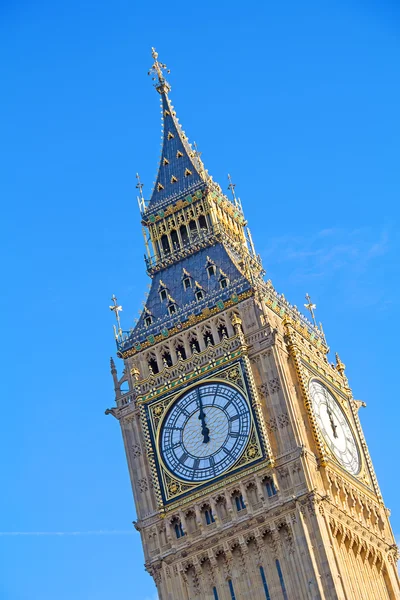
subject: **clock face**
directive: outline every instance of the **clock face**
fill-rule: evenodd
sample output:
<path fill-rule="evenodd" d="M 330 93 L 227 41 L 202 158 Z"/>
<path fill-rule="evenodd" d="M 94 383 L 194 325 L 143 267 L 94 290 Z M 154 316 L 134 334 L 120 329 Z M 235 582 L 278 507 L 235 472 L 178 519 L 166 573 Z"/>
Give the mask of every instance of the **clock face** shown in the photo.
<path fill-rule="evenodd" d="M 219 476 L 232 466 L 242 454 L 250 435 L 251 423 L 250 411 L 246 399 L 239 391 L 227 384 L 214 382 L 203 384 L 191 389 L 180 397 L 173 405 L 162 424 L 160 436 L 160 449 L 165 464 L 172 473 L 181 479 L 193 482 L 204 481 Z"/>
<path fill-rule="evenodd" d="M 360 457 L 355 439 L 347 419 L 337 401 L 325 385 L 313 379 L 310 383 L 309 388 L 312 404 L 316 419 L 325 441 L 342 466 L 354 475 L 358 473 L 360 469 Z"/>

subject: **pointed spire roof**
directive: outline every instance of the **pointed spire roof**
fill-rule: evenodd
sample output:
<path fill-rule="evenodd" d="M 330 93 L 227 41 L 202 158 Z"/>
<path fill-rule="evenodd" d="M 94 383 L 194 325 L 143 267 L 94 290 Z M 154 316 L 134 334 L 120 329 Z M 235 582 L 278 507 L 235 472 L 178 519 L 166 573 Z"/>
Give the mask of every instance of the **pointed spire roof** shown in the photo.
<path fill-rule="evenodd" d="M 155 82 L 155 87 L 161 96 L 163 127 L 163 138 L 161 156 L 156 181 L 146 211 L 148 213 L 159 210 L 179 198 L 189 194 L 204 186 L 208 178 L 198 152 L 191 147 L 185 134 L 181 127 L 168 95 L 171 88 L 164 75 L 165 70 L 169 73 L 165 64 L 158 61 L 158 53 L 152 47 L 152 54 L 154 62 L 149 72 Z"/>

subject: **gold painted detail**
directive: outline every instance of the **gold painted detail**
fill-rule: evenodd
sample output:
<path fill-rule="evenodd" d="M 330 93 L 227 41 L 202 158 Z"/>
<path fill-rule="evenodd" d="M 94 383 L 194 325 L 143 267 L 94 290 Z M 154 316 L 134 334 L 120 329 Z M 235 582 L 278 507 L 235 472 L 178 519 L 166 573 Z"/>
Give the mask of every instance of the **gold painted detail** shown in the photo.
<path fill-rule="evenodd" d="M 167 501 L 168 502 L 185 494 L 204 486 L 205 482 L 198 482 L 192 483 L 181 480 L 168 470 L 164 464 L 159 449 L 159 441 L 161 430 L 161 425 L 168 409 L 177 399 L 181 390 L 177 389 L 158 399 L 153 399 L 148 405 L 148 419 L 144 418 L 142 422 L 145 432 L 145 438 L 150 443 L 146 447 L 151 456 L 155 455 L 161 479 L 156 478 L 153 482 L 158 491 L 157 496 L 159 508 L 164 508 L 161 498 L 161 484 Z M 226 486 L 226 478 L 231 473 L 236 472 L 238 468 L 250 466 L 263 456 L 262 444 L 256 429 L 254 422 L 251 427 L 250 435 L 245 448 L 240 458 L 225 474 L 218 487 Z M 240 388 L 247 398 L 248 402 L 255 406 L 252 392 L 248 394 L 245 382 L 246 374 L 238 361 L 234 365 L 230 365 L 216 373 L 200 374 L 201 382 L 226 380 Z M 141 413 L 145 414 L 145 408 L 142 401 L 141 406 Z M 150 439 L 155 440 L 154 446 Z M 186 384 L 184 390 L 188 389 Z M 269 460 L 268 455 L 265 460 Z M 212 480 L 208 482 L 212 484 Z"/>
<path fill-rule="evenodd" d="M 224 302 L 224 306 L 222 308 L 217 305 L 210 309 L 205 309 L 198 315 L 191 314 L 185 323 L 180 323 L 169 330 L 169 337 L 180 333 L 185 330 L 216 314 L 234 306 L 239 302 L 253 296 L 253 290 L 248 290 Z M 151 343 L 147 340 L 141 343 L 140 351 L 133 347 L 125 351 L 121 351 L 121 358 L 126 359 L 142 351 L 149 347 L 158 343 L 165 339 L 161 333 L 154 336 L 154 341 Z"/>

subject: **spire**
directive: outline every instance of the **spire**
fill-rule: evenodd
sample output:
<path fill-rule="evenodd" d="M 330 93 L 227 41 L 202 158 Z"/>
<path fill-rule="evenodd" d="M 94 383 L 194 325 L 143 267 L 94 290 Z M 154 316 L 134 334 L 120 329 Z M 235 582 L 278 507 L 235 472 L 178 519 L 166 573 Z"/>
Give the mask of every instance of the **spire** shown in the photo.
<path fill-rule="evenodd" d="M 158 53 L 152 47 L 153 64 L 149 71 L 155 86 L 161 97 L 163 128 L 163 138 L 161 156 L 157 176 L 152 194 L 146 210 L 147 213 L 163 208 L 171 201 L 190 194 L 203 186 L 208 177 L 200 158 L 200 154 L 197 149 L 193 150 L 184 132 L 181 127 L 168 95 L 171 88 L 165 77 L 164 73 L 169 71 L 164 63 L 158 62 Z"/>

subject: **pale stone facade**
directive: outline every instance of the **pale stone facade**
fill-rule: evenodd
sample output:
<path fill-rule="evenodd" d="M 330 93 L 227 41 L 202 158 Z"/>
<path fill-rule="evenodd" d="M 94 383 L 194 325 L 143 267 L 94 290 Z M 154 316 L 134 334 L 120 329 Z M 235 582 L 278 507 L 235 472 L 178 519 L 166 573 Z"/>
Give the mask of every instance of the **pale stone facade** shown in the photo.
<path fill-rule="evenodd" d="M 281 318 L 265 303 L 261 292 L 258 300 L 252 298 L 238 304 L 234 314 L 239 314 L 246 348 L 275 465 L 259 465 L 255 471 L 238 477 L 227 485 L 223 481 L 210 492 L 206 489 L 193 502 L 189 496 L 165 514 L 158 505 L 138 407 L 133 396 L 135 392 L 120 395 L 119 388 L 127 378 L 133 391 L 139 386 L 130 374 L 133 365 L 140 370 L 147 368 L 141 356 L 125 360 L 125 376 L 118 382 L 114 371 L 117 407 L 111 411 L 120 419 L 138 516 L 136 526 L 142 538 L 147 569 L 155 579 L 161 600 L 214 599 L 213 590 L 215 586 L 219 600 L 232 600 L 228 582 L 231 578 L 236 599 L 249 598 L 264 600 L 266 596 L 260 570 L 262 565 L 270 598 L 284 598 L 276 563 L 279 559 L 287 598 L 308 599 L 378 600 L 400 598 L 399 583 L 396 565 L 397 550 L 357 415 L 358 408 L 342 369 L 331 365 L 323 352 L 306 340 L 285 317 Z M 350 476 L 339 466 L 321 440 L 318 445 L 307 405 L 307 380 L 314 375 L 337 391 L 362 451 L 362 469 L 358 477 Z M 186 371 L 198 366 L 197 359 L 212 360 L 218 350 L 218 345 L 205 348 L 183 361 Z M 158 378 L 158 386 L 172 379 L 174 366 L 163 369 Z M 238 512 L 231 497 L 238 492 L 242 494 L 246 508 Z M 173 529 L 174 519 L 182 522 L 185 535 L 177 540 Z M 206 525 L 204 507 L 212 507 L 216 522 Z M 276 493 L 268 497 L 265 478 L 272 478 Z M 229 311 L 223 314 L 231 337 L 235 337 Z M 183 342 L 191 336 L 191 329 L 178 335 Z M 207 321 L 213 330 L 216 319 Z M 172 351 L 175 339 L 167 341 Z M 219 346 L 228 345 L 225 339 Z"/>
<path fill-rule="evenodd" d="M 158 181 L 149 204 L 142 207 L 143 225 L 147 227 L 155 257 L 146 261 L 153 286 L 137 329 L 124 335 L 118 322 L 117 338 L 118 356 L 125 361 L 121 379 L 111 359 L 117 407 L 105 411 L 120 420 L 137 513 L 136 529 L 140 532 L 145 558 L 145 566 L 157 585 L 160 600 L 389 600 L 400 599 L 399 579 L 396 564 L 398 553 L 358 417 L 361 402 L 354 400 L 340 358 L 330 364 L 324 334 L 262 279 L 263 272 L 249 233 L 246 240 L 244 216 L 236 198 L 231 203 L 204 170 L 198 154 L 195 161 L 167 96 L 169 89 L 154 51 L 157 88 L 162 97 L 165 123 L 163 152 Z M 247 441 L 230 466 L 195 483 L 197 460 L 190 480 L 168 466 L 163 439 L 168 417 L 186 394 L 212 384 L 216 390 L 224 386 L 243 399 L 248 417 L 231 417 L 249 420 L 249 433 L 230 433 L 234 440 L 244 435 Z M 193 415 L 201 433 L 201 452 L 218 432 L 209 429 L 210 405 L 204 412 L 201 400 Z M 322 413 L 312 393 L 310 383 L 321 390 Z M 198 177 L 189 196 L 183 187 L 194 174 Z M 184 473 L 185 455 L 178 466 Z M 171 169 L 162 180 L 162 168 Z M 116 298 L 113 309 L 119 319 Z M 182 300 L 190 292 L 190 301 Z"/>

